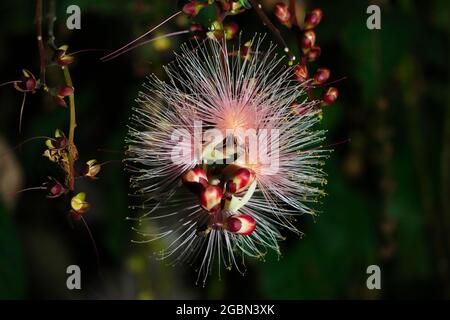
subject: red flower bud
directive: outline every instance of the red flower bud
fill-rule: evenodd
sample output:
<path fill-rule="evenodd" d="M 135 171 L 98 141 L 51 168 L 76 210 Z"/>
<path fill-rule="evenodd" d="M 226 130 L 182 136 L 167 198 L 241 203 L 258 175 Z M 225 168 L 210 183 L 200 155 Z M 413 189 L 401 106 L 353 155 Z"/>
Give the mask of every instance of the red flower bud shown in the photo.
<path fill-rule="evenodd" d="M 208 3 L 206 2 L 202 2 L 198 3 L 198 2 L 193 0 L 183 6 L 183 12 L 191 16 L 191 17 L 195 17 L 200 11 L 202 9 L 207 6 L 208 6 Z"/>
<path fill-rule="evenodd" d="M 327 68 L 318 68 L 314 76 L 314 79 L 313 84 L 322 84 L 326 82 L 329 79 L 330 75 L 330 70 Z"/>
<path fill-rule="evenodd" d="M 56 198 L 66 193 L 67 191 L 67 189 L 58 181 L 52 178 L 50 178 L 50 181 L 45 184 L 47 188 L 48 193 L 47 198 Z"/>
<path fill-rule="evenodd" d="M 229 11 L 233 8 L 232 7 L 231 1 L 225 0 L 221 0 L 219 3 L 220 7 L 222 11 Z"/>
<path fill-rule="evenodd" d="M 225 25 L 224 29 L 227 41 L 228 40 L 233 39 L 237 33 L 239 29 L 238 24 L 234 22 L 228 23 L 230 24 Z"/>
<path fill-rule="evenodd" d="M 317 60 L 319 57 L 321 53 L 321 48 L 318 46 L 314 46 L 312 47 L 311 47 L 307 54 L 307 58 L 308 62 L 312 62 Z"/>
<path fill-rule="evenodd" d="M 314 31 L 310 30 L 308 30 L 303 34 L 301 42 L 301 46 L 304 53 L 307 53 L 315 44 L 316 39 L 316 35 Z"/>
<path fill-rule="evenodd" d="M 64 85 L 58 88 L 57 96 L 58 95 L 60 97 L 64 97 L 72 95 L 74 91 L 74 88 L 70 86 Z"/>
<path fill-rule="evenodd" d="M 287 5 L 286 3 L 280 2 L 281 3 L 277 3 L 275 7 L 275 15 L 278 21 L 282 24 L 289 28 L 292 26 L 291 19 L 291 14 Z"/>
<path fill-rule="evenodd" d="M 36 88 L 36 83 L 37 83 L 35 79 L 31 78 L 25 81 L 25 86 L 27 91 L 34 91 Z"/>
<path fill-rule="evenodd" d="M 213 213 L 219 210 L 220 209 L 220 205 L 222 198 L 222 190 L 220 187 L 212 185 L 208 185 L 205 189 L 201 191 L 200 196 L 201 205 L 204 209 Z"/>
<path fill-rule="evenodd" d="M 338 89 L 334 87 L 329 87 L 325 93 L 322 99 L 324 104 L 327 105 L 334 103 L 338 96 Z"/>
<path fill-rule="evenodd" d="M 207 176 L 204 170 L 200 168 L 195 168 L 186 172 L 182 177 L 183 182 L 188 183 L 200 183 L 201 179 L 203 179 L 207 181 Z"/>
<path fill-rule="evenodd" d="M 25 69 L 22 70 L 23 75 L 21 81 L 14 82 L 14 85 L 15 89 L 21 92 L 30 92 L 34 93 L 37 88 L 38 83 L 37 82 L 33 74 L 29 71 Z"/>
<path fill-rule="evenodd" d="M 303 82 L 307 80 L 309 76 L 308 71 L 308 70 L 305 64 L 299 64 L 294 68 L 294 72 L 295 78 L 298 82 Z"/>
<path fill-rule="evenodd" d="M 233 193 L 237 193 L 242 191 L 249 187 L 253 182 L 255 178 L 255 177 L 254 173 L 250 170 L 246 168 L 241 168 L 236 171 L 231 179 L 227 182 L 226 187 L 227 191 Z"/>
<path fill-rule="evenodd" d="M 192 191 L 192 192 L 197 193 L 208 186 L 208 179 L 206 174 L 204 170 L 200 168 L 195 168 L 190 170 L 183 174 L 182 179 L 182 181 L 186 187 Z"/>
<path fill-rule="evenodd" d="M 323 15 L 323 13 L 321 9 L 318 8 L 311 11 L 306 14 L 304 27 L 306 30 L 314 28 L 321 22 Z"/>
<path fill-rule="evenodd" d="M 225 223 L 225 227 L 229 232 L 242 235 L 248 235 L 252 233 L 255 229 L 256 227 L 256 222 L 254 218 L 248 215 L 244 214 L 236 214 L 238 215 L 233 215 L 228 218 Z"/>

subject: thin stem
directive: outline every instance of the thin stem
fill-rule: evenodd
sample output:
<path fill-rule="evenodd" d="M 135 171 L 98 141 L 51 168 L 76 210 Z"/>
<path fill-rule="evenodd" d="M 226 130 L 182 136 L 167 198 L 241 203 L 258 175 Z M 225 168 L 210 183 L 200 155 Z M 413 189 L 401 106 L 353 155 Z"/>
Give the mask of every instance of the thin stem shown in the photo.
<path fill-rule="evenodd" d="M 265 25 L 273 35 L 278 43 L 282 46 L 284 51 L 287 55 L 288 56 L 290 61 L 294 61 L 295 57 L 292 53 L 288 47 L 279 30 L 275 27 L 267 16 L 262 9 L 262 7 L 260 3 L 256 0 L 248 0 L 261 20 L 264 26 Z"/>
<path fill-rule="evenodd" d="M 46 62 L 45 49 L 43 42 L 42 31 L 42 0 L 36 0 L 36 10 L 35 14 L 36 32 L 38 46 L 40 61 L 40 82 L 43 87 L 46 88 L 45 81 Z"/>
<path fill-rule="evenodd" d="M 1 84 L 0 83 L 0 87 L 5 86 L 9 84 L 14 84 L 20 82 L 20 80 L 13 80 L 15 81 L 11 81 L 5 82 Z"/>
<path fill-rule="evenodd" d="M 19 134 L 21 134 L 22 124 L 23 115 L 24 109 L 26 98 L 26 92 L 24 92 L 23 95 L 23 97 L 20 110 L 19 123 Z"/>
<path fill-rule="evenodd" d="M 132 46 L 125 49 L 126 50 L 121 51 L 114 55 L 110 55 L 108 58 L 104 58 L 103 61 L 104 62 L 111 60 L 119 56 L 136 48 L 147 44 L 158 40 L 175 36 L 188 33 L 191 31 L 187 30 L 182 30 L 180 31 L 174 32 L 156 37 L 136 44 Z"/>
<path fill-rule="evenodd" d="M 38 190 L 47 190 L 47 188 L 42 186 L 38 187 L 31 187 L 20 190 L 15 193 L 18 194 L 29 191 Z"/>
<path fill-rule="evenodd" d="M 68 54 L 68 56 L 73 56 L 80 53 L 89 52 L 95 52 L 106 51 L 106 49 L 82 49 L 74 52 L 70 52 L 72 53 Z"/>
<path fill-rule="evenodd" d="M 74 141 L 75 129 L 77 126 L 76 120 L 75 99 L 73 92 L 69 97 L 69 106 L 70 110 L 69 127 L 68 148 L 68 152 L 69 170 L 67 180 L 67 185 L 72 192 L 74 189 L 74 175 L 75 177 L 74 163 L 78 156 L 77 150 Z M 73 84 L 68 66 L 64 66 L 63 69 L 66 85 L 73 87 Z"/>
<path fill-rule="evenodd" d="M 167 22 L 179 15 L 179 14 L 183 12 L 184 11 L 179 11 L 167 18 L 162 22 L 148 31 L 143 34 L 137 38 L 118 49 L 105 56 L 101 58 L 101 60 L 105 60 L 114 55 L 115 57 L 119 53 L 124 49 L 135 43 L 158 28 L 163 25 Z"/>

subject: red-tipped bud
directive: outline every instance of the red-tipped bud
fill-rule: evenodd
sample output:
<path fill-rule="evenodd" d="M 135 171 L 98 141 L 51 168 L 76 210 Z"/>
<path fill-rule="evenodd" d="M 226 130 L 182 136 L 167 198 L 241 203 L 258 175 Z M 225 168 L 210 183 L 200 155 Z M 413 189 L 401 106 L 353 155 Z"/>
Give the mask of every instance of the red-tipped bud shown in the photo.
<path fill-rule="evenodd" d="M 54 179 L 50 178 L 50 181 L 46 183 L 46 185 L 48 193 L 47 198 L 57 198 L 66 193 L 67 191 L 67 189 L 58 181 Z"/>
<path fill-rule="evenodd" d="M 314 31 L 312 30 L 308 30 L 303 34 L 301 42 L 301 46 L 304 53 L 307 53 L 315 44 L 316 39 L 316 35 Z"/>
<path fill-rule="evenodd" d="M 23 75 L 21 81 L 14 82 L 14 86 L 16 90 L 23 92 L 30 92 L 34 93 L 37 88 L 38 84 L 33 74 L 29 71 L 25 69 L 22 70 Z"/>
<path fill-rule="evenodd" d="M 182 177 L 182 181 L 187 188 L 191 191 L 195 193 L 199 192 L 208 186 L 208 179 L 206 174 L 204 170 L 200 168 L 195 168 L 186 172 Z"/>
<path fill-rule="evenodd" d="M 338 89 L 334 87 L 329 87 L 326 91 L 322 99 L 324 104 L 327 105 L 329 105 L 335 102 L 338 96 Z"/>
<path fill-rule="evenodd" d="M 195 168 L 186 172 L 182 177 L 183 182 L 186 183 L 200 183 L 201 179 L 208 181 L 207 176 L 204 170 L 200 168 Z"/>
<path fill-rule="evenodd" d="M 321 52 L 321 48 L 318 46 L 314 46 L 310 48 L 310 49 L 306 55 L 308 62 L 312 62 L 317 60 L 320 56 Z"/>
<path fill-rule="evenodd" d="M 275 9 L 275 15 L 278 21 L 282 24 L 289 28 L 292 26 L 291 17 L 291 13 L 290 13 L 288 5 L 285 3 L 281 2 L 276 4 Z"/>
<path fill-rule="evenodd" d="M 57 105 L 64 107 L 66 108 L 67 104 L 64 99 L 64 98 L 73 94 L 74 90 L 74 88 L 70 86 L 64 85 L 62 87 L 56 88 L 51 89 L 50 91 L 53 96 L 53 99 Z"/>
<path fill-rule="evenodd" d="M 249 187 L 253 182 L 255 178 L 255 174 L 250 170 L 246 168 L 239 168 L 234 174 L 231 179 L 227 182 L 226 187 L 227 191 L 233 193 L 237 193 L 242 191 Z"/>
<path fill-rule="evenodd" d="M 205 188 L 205 189 L 201 191 L 200 196 L 201 206 L 206 210 L 214 213 L 220 209 L 220 205 L 222 198 L 222 189 L 218 186 L 210 185 Z"/>
<path fill-rule="evenodd" d="M 319 85 L 324 83 L 329 79 L 330 75 L 330 70 L 327 68 L 318 68 L 314 76 L 314 79 L 313 84 L 319 84 Z"/>
<path fill-rule="evenodd" d="M 225 25 L 224 30 L 225 31 L 226 39 L 229 40 L 233 39 L 236 35 L 239 29 L 239 27 L 237 23 L 233 22 L 230 23 Z"/>
<path fill-rule="evenodd" d="M 254 218 L 248 215 L 244 214 L 239 214 L 231 216 L 226 220 L 225 226 L 226 230 L 227 230 L 232 233 L 243 235 L 248 235 L 252 233 L 255 229 L 256 227 L 256 222 Z"/>
<path fill-rule="evenodd" d="M 205 37 L 206 36 L 206 32 L 204 27 L 201 24 L 197 23 L 192 23 L 189 29 L 192 35 L 192 39 L 201 39 Z"/>
<path fill-rule="evenodd" d="M 314 28 L 321 22 L 323 15 L 323 13 L 321 9 L 318 8 L 311 11 L 306 14 L 304 28 L 307 30 Z"/>
<path fill-rule="evenodd" d="M 294 68 L 294 72 L 295 78 L 298 82 L 303 82 L 307 80 L 309 76 L 308 71 L 308 70 L 305 64 L 299 64 Z"/>
<path fill-rule="evenodd" d="M 200 11 L 202 9 L 207 6 L 208 6 L 208 3 L 207 2 L 203 2 L 191 1 L 183 6 L 183 12 L 191 16 L 191 17 L 195 17 Z"/>
<path fill-rule="evenodd" d="M 71 64 L 74 60 L 75 59 L 74 56 L 68 55 L 66 55 L 66 50 L 67 52 L 68 47 L 67 45 L 63 45 L 56 50 L 54 55 L 53 57 L 53 61 L 60 66 L 65 66 Z"/>
<path fill-rule="evenodd" d="M 291 104 L 291 112 L 292 114 L 297 116 L 301 116 L 307 113 L 308 109 L 304 104 L 295 102 Z"/>
<path fill-rule="evenodd" d="M 36 83 L 37 83 L 35 79 L 30 78 L 25 81 L 25 87 L 27 91 L 34 91 L 36 88 Z"/>
<path fill-rule="evenodd" d="M 57 93 L 58 96 L 63 97 L 69 96 L 73 94 L 74 90 L 75 89 L 71 86 L 64 85 L 60 87 L 59 86 Z"/>

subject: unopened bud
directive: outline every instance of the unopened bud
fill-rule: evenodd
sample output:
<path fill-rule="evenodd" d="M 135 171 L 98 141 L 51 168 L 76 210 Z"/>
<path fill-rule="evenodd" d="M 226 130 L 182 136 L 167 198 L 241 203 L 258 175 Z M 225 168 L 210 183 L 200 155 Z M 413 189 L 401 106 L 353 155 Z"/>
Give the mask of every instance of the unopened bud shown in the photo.
<path fill-rule="evenodd" d="M 183 12 L 191 16 L 191 17 L 195 17 L 200 11 L 202 9 L 207 6 L 208 6 L 208 3 L 207 2 L 203 2 L 191 1 L 190 2 L 184 5 L 182 11 L 183 9 Z"/>
<path fill-rule="evenodd" d="M 290 13 L 288 5 L 285 3 L 281 2 L 276 4 L 275 9 L 275 15 L 278 21 L 282 24 L 289 28 L 292 26 L 291 17 L 291 13 Z"/>
<path fill-rule="evenodd" d="M 227 183 L 226 186 L 227 191 L 233 193 L 237 193 L 242 191 L 249 187 L 253 182 L 255 178 L 255 174 L 250 170 L 246 168 L 242 168 L 238 169 Z"/>
<path fill-rule="evenodd" d="M 330 70 L 327 68 L 318 68 L 314 76 L 314 79 L 313 84 L 322 84 L 326 82 L 329 79 L 330 75 Z"/>
<path fill-rule="evenodd" d="M 248 235 L 252 233 L 255 229 L 256 227 L 256 222 L 254 218 L 248 215 L 244 214 L 236 214 L 238 215 L 233 215 L 228 218 L 225 223 L 225 229 L 232 233 L 243 235 Z"/>
<path fill-rule="evenodd" d="M 51 199 L 59 197 L 67 192 L 67 189 L 58 181 L 56 179 L 50 178 L 50 181 L 45 184 L 47 188 L 48 193 L 47 198 L 51 198 Z"/>
<path fill-rule="evenodd" d="M 202 179 L 208 181 L 207 176 L 204 170 L 200 168 L 195 168 L 186 172 L 182 177 L 183 182 L 186 183 L 201 183 L 201 181 Z"/>
<path fill-rule="evenodd" d="M 323 15 L 323 13 L 321 9 L 318 8 L 311 11 L 306 14 L 304 28 L 307 30 L 314 28 L 321 22 Z"/>
<path fill-rule="evenodd" d="M 305 64 L 299 64 L 294 68 L 294 72 L 295 78 L 298 82 L 303 82 L 307 80 L 309 76 L 308 71 L 308 70 Z"/>
<path fill-rule="evenodd" d="M 327 105 L 334 103 L 338 96 L 338 89 L 334 87 L 329 87 L 326 91 L 322 99 L 324 104 Z"/>
<path fill-rule="evenodd" d="M 14 86 L 16 90 L 23 92 L 32 92 L 34 93 L 37 88 L 38 84 L 33 74 L 29 71 L 25 69 L 22 70 L 23 75 L 21 81 L 14 82 Z"/>
<path fill-rule="evenodd" d="M 71 86 L 64 85 L 60 87 L 59 86 L 57 93 L 58 96 L 63 97 L 69 96 L 73 94 L 74 90 L 75 89 Z"/>
<path fill-rule="evenodd" d="M 222 189 L 218 186 L 210 185 L 205 188 L 205 189 L 201 191 L 200 196 L 201 205 L 204 209 L 213 213 L 218 211 L 220 209 L 220 205 L 222 198 Z"/>
<path fill-rule="evenodd" d="M 239 29 L 239 27 L 237 23 L 233 22 L 230 23 L 225 25 L 224 29 L 227 41 L 228 40 L 233 39 L 237 33 Z"/>
<path fill-rule="evenodd" d="M 307 58 L 308 62 L 312 62 L 317 60 L 319 57 L 321 53 L 321 48 L 318 46 L 314 46 L 312 47 L 311 47 L 307 54 Z"/>
<path fill-rule="evenodd" d="M 301 46 L 304 53 L 307 53 L 315 44 L 316 39 L 316 35 L 314 31 L 312 30 L 308 30 L 303 34 L 301 42 Z"/>

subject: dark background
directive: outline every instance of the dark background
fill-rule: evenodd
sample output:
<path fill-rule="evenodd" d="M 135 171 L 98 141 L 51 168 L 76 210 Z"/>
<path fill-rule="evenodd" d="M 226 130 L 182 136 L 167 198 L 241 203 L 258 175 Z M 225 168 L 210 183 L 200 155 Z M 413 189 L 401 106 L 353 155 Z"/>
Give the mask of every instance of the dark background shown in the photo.
<path fill-rule="evenodd" d="M 109 62 L 101 63 L 99 57 L 133 39 L 177 10 L 175 1 L 93 1 L 69 0 L 56 2 L 56 44 L 69 44 L 69 50 L 94 49 L 108 50 L 80 53 L 70 67 L 75 86 L 78 123 L 76 142 L 83 162 L 96 157 L 99 161 L 118 160 L 103 167 L 98 181 L 77 181 L 77 188 L 86 192 L 92 207 L 85 215 L 98 245 L 103 277 L 98 276 L 94 250 L 84 226 L 80 222 L 70 223 L 63 201 L 46 199 L 43 191 L 16 192 L 22 188 L 38 186 L 50 175 L 58 175 L 58 170 L 42 156 L 45 140 L 36 140 L 11 150 L 22 141 L 35 136 L 52 136 L 55 128 L 68 129 L 68 109 L 57 107 L 49 98 L 39 93 L 27 97 L 22 134 L 18 134 L 19 111 L 22 95 L 10 86 L 0 86 L 0 298 L 123 298 L 127 299 L 206 298 L 269 298 L 304 299 L 351 298 L 362 299 L 417 298 L 450 298 L 450 203 L 450 120 L 448 71 L 449 39 L 449 6 L 446 0 L 414 1 L 298 1 L 301 10 L 322 7 L 325 17 L 316 31 L 322 50 L 321 60 L 312 67 L 325 66 L 331 68 L 333 80 L 348 77 L 336 84 L 341 94 L 335 104 L 325 108 L 322 126 L 328 130 L 327 144 L 350 140 L 334 147 L 335 151 L 327 163 L 328 183 L 319 218 L 301 217 L 299 227 L 306 235 L 301 239 L 290 233 L 282 246 L 283 256 L 279 261 L 275 254 L 268 255 L 264 263 L 249 260 L 247 275 L 243 277 L 234 271 L 224 273 L 221 282 L 214 271 L 205 288 L 195 285 L 195 271 L 189 266 L 169 267 L 155 260 L 151 253 L 162 246 L 163 241 L 141 246 L 129 242 L 134 237 L 129 220 L 127 177 L 121 165 L 128 116 L 146 75 L 152 72 L 161 74 L 163 64 L 170 62 L 173 53 L 187 38 L 182 36 L 142 47 Z M 34 30 L 34 0 L 0 1 L 0 83 L 17 79 L 23 67 L 39 74 L 39 61 Z M 252 10 L 231 19 L 238 22 L 244 38 L 266 30 Z M 66 266 L 78 264 L 82 271 L 82 291 L 66 289 Z M 65 27 L 66 9 L 72 3 L 81 7 L 81 30 L 70 31 Z M 371 2 L 381 6 L 381 30 L 368 30 L 366 8 Z M 382 290 L 368 290 L 366 268 L 373 264 L 379 265 L 382 273 Z M 186 28 L 186 21 L 179 19 L 158 30 L 157 34 Z M 49 68 L 48 83 L 60 83 L 61 71 Z M 294 51 L 294 38 L 285 27 L 278 26 Z M 274 21 L 272 6 L 276 1 L 262 1 L 265 10 Z M 198 19 L 205 22 L 213 19 L 212 13 L 206 12 Z M 49 1 L 43 1 L 45 11 Z"/>

